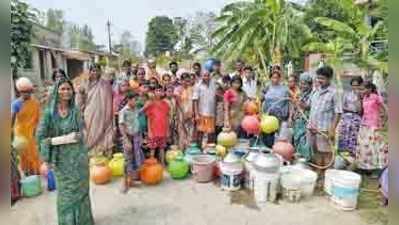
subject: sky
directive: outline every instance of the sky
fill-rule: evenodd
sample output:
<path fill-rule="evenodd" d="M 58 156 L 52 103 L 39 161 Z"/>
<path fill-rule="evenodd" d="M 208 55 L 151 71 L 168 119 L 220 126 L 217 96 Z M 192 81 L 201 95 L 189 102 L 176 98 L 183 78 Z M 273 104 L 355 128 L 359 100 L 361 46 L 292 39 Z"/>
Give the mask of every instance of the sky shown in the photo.
<path fill-rule="evenodd" d="M 193 14 L 198 11 L 211 11 L 218 13 L 223 6 L 236 0 L 146 0 L 56 0 L 24 0 L 30 5 L 42 11 L 46 11 L 50 8 L 63 10 L 67 21 L 79 24 L 79 25 L 88 24 L 91 28 L 93 32 L 94 38 L 96 44 L 102 44 L 108 46 L 108 39 L 106 25 L 107 20 L 111 20 L 111 38 L 118 39 L 122 32 L 126 30 L 131 32 L 136 40 L 140 41 L 142 49 L 144 47 L 145 35 L 150 19 L 155 16 L 164 15 L 171 17 L 178 17 L 176 16 L 186 17 Z"/>

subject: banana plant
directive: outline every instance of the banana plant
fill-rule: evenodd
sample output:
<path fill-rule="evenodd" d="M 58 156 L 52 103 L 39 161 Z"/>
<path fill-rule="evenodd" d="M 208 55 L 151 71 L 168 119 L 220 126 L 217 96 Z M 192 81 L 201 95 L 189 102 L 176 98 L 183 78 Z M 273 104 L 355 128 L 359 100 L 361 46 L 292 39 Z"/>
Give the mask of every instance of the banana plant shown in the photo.
<path fill-rule="evenodd" d="M 223 8 L 221 14 L 217 19 L 218 24 L 218 29 L 213 33 L 212 37 L 218 41 L 210 53 L 226 59 L 230 59 L 241 56 L 244 53 L 250 51 L 257 55 L 258 63 L 266 73 L 266 65 L 272 63 L 281 64 L 285 54 L 295 57 L 300 55 L 303 44 L 312 35 L 310 30 L 303 21 L 303 13 L 293 7 L 291 3 L 285 0 L 255 0 L 248 2 L 238 2 L 230 4 Z"/>

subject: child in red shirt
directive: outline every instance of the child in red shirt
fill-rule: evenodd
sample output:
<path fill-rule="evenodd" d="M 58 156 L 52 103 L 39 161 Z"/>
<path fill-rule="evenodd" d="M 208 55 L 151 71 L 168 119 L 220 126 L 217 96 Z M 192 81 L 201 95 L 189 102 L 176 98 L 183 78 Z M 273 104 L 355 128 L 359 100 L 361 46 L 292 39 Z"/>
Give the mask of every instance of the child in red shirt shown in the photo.
<path fill-rule="evenodd" d="M 150 149 L 151 157 L 154 157 L 156 148 L 158 148 L 160 152 L 159 157 L 160 162 L 165 166 L 165 150 L 167 142 L 168 133 L 169 125 L 169 114 L 170 108 L 168 103 L 164 100 L 162 98 L 164 94 L 161 86 L 157 85 L 155 89 L 155 94 L 154 98 L 146 103 L 143 110 L 147 117 L 148 123 L 148 141 L 147 145 Z"/>

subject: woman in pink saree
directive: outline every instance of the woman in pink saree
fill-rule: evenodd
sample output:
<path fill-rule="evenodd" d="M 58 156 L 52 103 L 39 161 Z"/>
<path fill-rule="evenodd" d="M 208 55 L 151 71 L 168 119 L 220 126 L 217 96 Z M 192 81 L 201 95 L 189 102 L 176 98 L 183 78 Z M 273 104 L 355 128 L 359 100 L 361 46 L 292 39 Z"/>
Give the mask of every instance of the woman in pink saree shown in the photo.
<path fill-rule="evenodd" d="M 113 140 L 113 112 L 112 89 L 111 83 L 101 78 L 101 67 L 97 65 L 95 66 L 91 66 L 89 72 L 89 79 L 81 83 L 77 97 L 78 104 L 83 113 L 84 125 L 84 135 L 86 143 L 90 151 L 90 155 L 100 155 L 110 156 L 112 153 L 112 149 L 114 145 Z"/>

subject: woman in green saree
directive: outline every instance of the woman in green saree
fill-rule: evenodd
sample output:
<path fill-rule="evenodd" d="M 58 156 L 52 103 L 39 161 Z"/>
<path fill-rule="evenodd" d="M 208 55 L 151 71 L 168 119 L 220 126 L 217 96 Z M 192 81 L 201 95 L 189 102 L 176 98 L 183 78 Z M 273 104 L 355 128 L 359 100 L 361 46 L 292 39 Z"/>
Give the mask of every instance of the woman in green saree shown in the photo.
<path fill-rule="evenodd" d="M 52 100 L 46 109 L 42 117 L 37 133 L 38 142 L 40 147 L 40 151 L 43 161 L 49 164 L 49 167 L 54 169 L 56 177 L 58 193 L 57 202 L 58 225 L 93 225 L 94 222 L 91 210 L 91 206 L 89 194 L 89 167 L 88 152 L 81 135 L 82 125 L 82 121 L 79 110 L 75 104 L 75 94 L 72 83 L 68 80 L 62 79 L 57 82 L 53 91 Z M 70 135 L 69 141 L 64 139 L 64 143 L 56 143 L 55 137 L 63 136 Z"/>
<path fill-rule="evenodd" d="M 293 102 L 294 106 L 290 116 L 291 118 L 290 123 L 293 123 L 293 143 L 296 150 L 304 159 L 310 160 L 312 156 L 312 152 L 310 147 L 307 142 L 306 133 L 307 122 L 304 116 L 308 117 L 309 111 L 310 109 L 309 104 L 309 100 L 311 96 L 312 92 L 312 78 L 309 73 L 305 72 L 300 75 L 300 94 L 298 99 Z"/>

